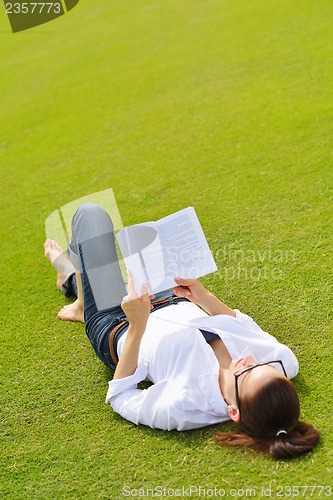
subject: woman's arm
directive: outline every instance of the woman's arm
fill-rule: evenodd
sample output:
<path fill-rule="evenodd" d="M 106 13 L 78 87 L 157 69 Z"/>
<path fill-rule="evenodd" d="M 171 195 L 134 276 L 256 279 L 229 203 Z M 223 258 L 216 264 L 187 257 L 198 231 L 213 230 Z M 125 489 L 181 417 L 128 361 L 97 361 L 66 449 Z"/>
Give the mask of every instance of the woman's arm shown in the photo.
<path fill-rule="evenodd" d="M 148 295 L 148 285 L 144 284 L 142 288 L 142 296 L 140 299 L 135 292 L 133 280 L 131 273 L 128 270 L 128 295 L 124 297 L 121 306 L 127 317 L 129 322 L 129 327 L 124 347 L 113 377 L 114 380 L 124 378 L 134 373 L 138 364 L 138 356 L 142 337 L 145 331 L 150 312 L 151 306 L 150 299 Z"/>
<path fill-rule="evenodd" d="M 176 295 L 180 297 L 185 297 L 205 310 L 209 314 L 212 316 L 216 315 L 223 314 L 229 315 L 235 317 L 236 315 L 235 311 L 227 306 L 216 297 L 210 292 L 196 279 L 183 279 L 177 278 L 176 281 L 179 285 L 173 289 Z"/>

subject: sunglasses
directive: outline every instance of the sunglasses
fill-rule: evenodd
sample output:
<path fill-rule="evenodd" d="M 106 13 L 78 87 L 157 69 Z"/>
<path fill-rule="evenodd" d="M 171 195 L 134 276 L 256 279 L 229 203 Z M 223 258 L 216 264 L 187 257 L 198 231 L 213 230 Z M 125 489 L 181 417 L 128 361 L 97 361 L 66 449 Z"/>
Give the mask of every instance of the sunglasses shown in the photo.
<path fill-rule="evenodd" d="M 240 376 L 254 369 L 259 366 L 271 365 L 275 368 L 276 368 L 276 364 L 280 365 L 285 376 L 287 377 L 287 374 L 284 366 L 281 360 L 273 360 L 275 361 L 271 361 L 260 363 L 242 368 L 234 373 L 235 381 L 235 386 L 236 404 L 238 408 L 238 409 L 240 413 L 240 404 L 238 388 L 238 380 Z"/>

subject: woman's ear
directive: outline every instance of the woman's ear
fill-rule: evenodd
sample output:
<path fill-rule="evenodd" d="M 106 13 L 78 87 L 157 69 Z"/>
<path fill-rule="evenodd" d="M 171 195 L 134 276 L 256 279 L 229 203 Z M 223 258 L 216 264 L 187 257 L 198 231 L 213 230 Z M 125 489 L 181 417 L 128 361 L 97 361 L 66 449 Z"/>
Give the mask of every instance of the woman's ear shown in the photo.
<path fill-rule="evenodd" d="M 228 408 L 229 415 L 232 421 L 237 422 L 241 421 L 240 420 L 240 414 L 239 410 L 236 406 L 232 405 L 229 405 Z"/>

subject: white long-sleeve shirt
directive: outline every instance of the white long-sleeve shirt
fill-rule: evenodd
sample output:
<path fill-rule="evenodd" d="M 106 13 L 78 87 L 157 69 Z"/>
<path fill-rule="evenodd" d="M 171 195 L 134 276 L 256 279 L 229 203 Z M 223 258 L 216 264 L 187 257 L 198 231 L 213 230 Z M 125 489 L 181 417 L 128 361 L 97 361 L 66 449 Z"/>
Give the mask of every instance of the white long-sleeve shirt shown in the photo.
<path fill-rule="evenodd" d="M 209 316 L 194 304 L 187 302 L 179 302 L 151 313 L 141 343 L 137 368 L 133 375 L 124 378 L 110 381 L 106 400 L 116 412 L 133 423 L 168 430 L 176 429 L 180 431 L 201 427 L 229 420 L 227 404 L 224 400 L 219 387 L 219 363 L 211 347 L 205 340 L 199 328 L 212 331 L 220 336 L 233 360 L 251 353 L 258 362 L 282 359 L 289 378 L 293 378 L 298 372 L 298 363 L 296 357 L 288 347 L 279 343 L 277 339 L 265 332 L 248 316 L 236 310 L 236 317 L 225 315 Z M 154 384 L 143 390 L 137 388 L 137 384 L 144 380 L 149 380 Z M 120 356 L 128 333 L 124 333 L 118 344 L 118 356 Z"/>

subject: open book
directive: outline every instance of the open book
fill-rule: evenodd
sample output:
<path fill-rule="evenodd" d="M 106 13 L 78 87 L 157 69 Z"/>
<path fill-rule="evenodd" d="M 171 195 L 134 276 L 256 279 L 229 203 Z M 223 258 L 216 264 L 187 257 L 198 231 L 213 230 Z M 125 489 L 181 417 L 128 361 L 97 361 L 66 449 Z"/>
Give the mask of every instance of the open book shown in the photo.
<path fill-rule="evenodd" d="M 122 229 L 117 233 L 116 237 L 127 268 L 132 272 L 136 292 L 140 297 L 143 283 L 147 282 L 150 294 L 169 289 L 177 285 L 174 278 L 198 278 L 218 270 L 213 258 L 194 208 L 189 207 L 163 218 L 156 222 L 150 222 L 129 226 Z"/>

